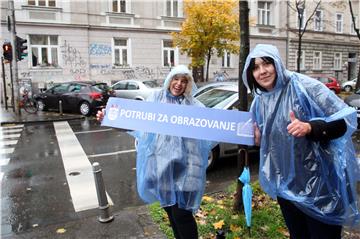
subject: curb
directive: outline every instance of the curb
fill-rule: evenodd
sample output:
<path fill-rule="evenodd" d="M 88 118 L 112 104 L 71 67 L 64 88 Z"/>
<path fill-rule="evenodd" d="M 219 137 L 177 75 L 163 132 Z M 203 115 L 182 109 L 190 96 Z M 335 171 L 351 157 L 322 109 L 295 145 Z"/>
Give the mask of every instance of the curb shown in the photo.
<path fill-rule="evenodd" d="M 12 124 L 22 124 L 39 123 L 53 122 L 62 121 L 75 120 L 79 119 L 83 119 L 86 117 L 84 116 L 73 116 L 75 117 L 54 118 L 50 119 L 36 120 L 25 120 L 27 119 L 22 120 L 6 121 L 1 122 L 0 125 L 2 126 Z"/>

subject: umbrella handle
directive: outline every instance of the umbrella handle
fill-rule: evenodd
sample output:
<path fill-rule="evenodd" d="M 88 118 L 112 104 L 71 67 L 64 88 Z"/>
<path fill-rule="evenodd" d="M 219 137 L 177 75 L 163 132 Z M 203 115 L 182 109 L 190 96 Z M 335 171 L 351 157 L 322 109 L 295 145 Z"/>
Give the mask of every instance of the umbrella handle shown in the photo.
<path fill-rule="evenodd" d="M 238 152 L 240 156 L 241 153 L 244 153 L 245 157 L 245 166 L 248 167 L 249 167 L 248 154 L 248 150 L 243 148 L 241 148 L 241 150 L 240 148 Z"/>

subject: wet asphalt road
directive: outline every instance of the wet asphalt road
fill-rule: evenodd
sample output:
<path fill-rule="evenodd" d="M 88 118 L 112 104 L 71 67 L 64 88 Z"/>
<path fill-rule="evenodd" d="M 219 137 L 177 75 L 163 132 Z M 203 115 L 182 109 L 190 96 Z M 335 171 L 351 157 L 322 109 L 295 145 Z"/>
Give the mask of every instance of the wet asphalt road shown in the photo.
<path fill-rule="evenodd" d="M 9 161 L 1 166 L 2 177 L 1 182 L 1 236 L 10 237 L 14 233 L 30 230 L 35 227 L 49 225 L 78 219 L 84 216 L 94 216 L 98 214 L 98 207 L 75 212 L 74 201 L 70 192 L 62 157 L 63 152 L 70 152 L 75 145 L 60 149 L 53 123 L 44 123 L 23 126 L 15 128 L 16 132 L 2 130 L 3 134 L 9 136 L 8 140 L 16 141 L 16 144 L 5 146 L 7 148 L 15 148 L 12 153 L 7 154 Z M 73 132 L 91 164 L 95 162 L 100 162 L 106 190 L 113 203 L 112 211 L 117 211 L 127 207 L 143 205 L 136 192 L 134 139 L 124 131 L 102 127 L 92 119 L 85 120 L 76 120 L 68 122 Z M 231 181 L 235 181 L 238 174 L 236 158 L 232 157 L 222 159 L 213 171 L 208 173 L 206 192 L 208 193 L 225 189 Z M 255 159 L 252 170 L 255 174 L 257 168 Z"/>
<path fill-rule="evenodd" d="M 2 130 L 2 135 L 7 135 L 9 140 L 14 142 L 5 148 L 14 148 L 14 151 L 8 154 L 9 162 L 1 164 L 1 206 L 1 235 L 8 238 L 15 233 L 32 230 L 32 228 L 77 220 L 83 217 L 99 215 L 97 207 L 88 210 L 76 211 L 74 205 L 74 199 L 70 192 L 65 168 L 62 157 L 63 152 L 70 152 L 75 145 L 68 146 L 64 149 L 60 149 L 53 123 L 44 123 L 23 126 L 9 131 Z M 124 131 L 102 127 L 92 119 L 68 121 L 69 125 L 90 163 L 99 162 L 102 168 L 103 177 L 107 192 L 113 203 L 112 211 L 115 212 L 127 207 L 143 205 L 136 192 L 134 139 Z M 231 182 L 236 180 L 238 174 L 236 157 L 223 158 L 212 171 L 208 171 L 206 193 L 224 190 Z M 258 160 L 250 156 L 252 177 L 257 174 Z M 356 131 L 353 138 L 357 152 L 360 152 L 360 132 Z"/>

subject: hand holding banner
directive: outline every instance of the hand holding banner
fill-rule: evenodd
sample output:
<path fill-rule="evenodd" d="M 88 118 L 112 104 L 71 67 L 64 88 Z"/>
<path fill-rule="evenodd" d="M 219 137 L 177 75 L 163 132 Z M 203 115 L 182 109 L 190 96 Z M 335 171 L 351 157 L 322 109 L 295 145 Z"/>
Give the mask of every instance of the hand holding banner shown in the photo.
<path fill-rule="evenodd" d="M 106 113 L 101 125 L 132 130 L 184 137 L 239 144 L 254 145 L 254 133 L 253 122 L 251 113 L 242 111 L 215 109 L 195 106 L 170 104 L 132 100 L 110 97 L 106 107 Z"/>

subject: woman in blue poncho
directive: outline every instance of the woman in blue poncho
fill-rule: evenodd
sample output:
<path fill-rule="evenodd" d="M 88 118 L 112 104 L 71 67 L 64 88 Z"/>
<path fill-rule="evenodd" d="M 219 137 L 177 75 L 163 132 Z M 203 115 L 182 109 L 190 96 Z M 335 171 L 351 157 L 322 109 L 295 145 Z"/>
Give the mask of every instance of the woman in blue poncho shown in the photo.
<path fill-rule="evenodd" d="M 287 71 L 280 58 L 277 48 L 271 45 L 259 44 L 251 52 L 247 58 L 242 76 L 244 83 L 254 94 L 251 110 L 255 119 L 255 142 L 260 145 L 260 157 L 259 180 L 262 187 L 270 196 L 277 199 L 290 234 L 291 238 L 341 238 L 342 225 L 354 225 L 359 219 L 359 215 L 356 188 L 356 183 L 359 178 L 359 163 L 355 156 L 351 136 L 357 127 L 355 110 L 349 107 L 323 84 L 314 79 L 298 73 Z"/>
<path fill-rule="evenodd" d="M 169 216 L 169 220 L 176 238 L 192 239 L 198 238 L 197 226 L 193 213 L 199 208 L 204 191 L 205 185 L 207 163 L 209 152 L 211 148 L 211 143 L 206 141 L 181 137 L 140 132 L 135 131 L 130 133 L 138 140 L 136 169 L 137 171 L 137 187 L 140 197 L 147 203 L 159 202 Z M 146 101 L 151 101 L 165 103 L 163 107 L 171 107 L 171 104 L 193 105 L 204 106 L 191 95 L 196 88 L 191 73 L 187 67 L 182 64 L 173 68 L 165 80 L 163 89 L 150 96 Z M 100 121 L 103 117 L 103 112 L 99 111 L 97 116 Z"/>

